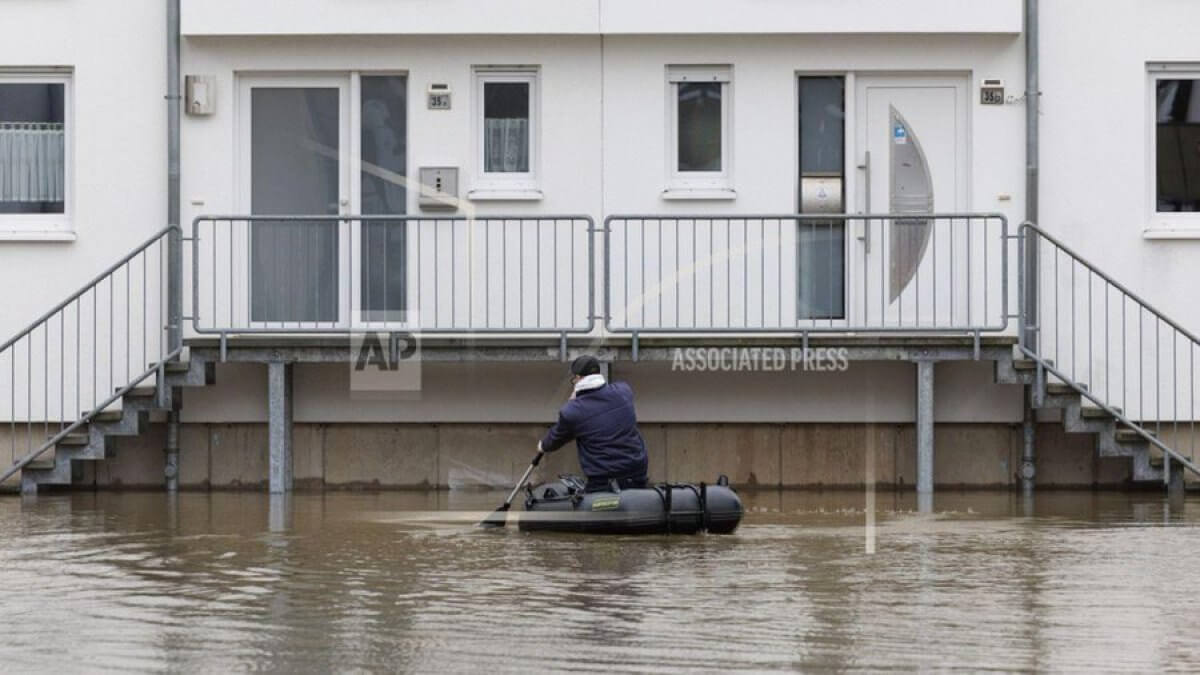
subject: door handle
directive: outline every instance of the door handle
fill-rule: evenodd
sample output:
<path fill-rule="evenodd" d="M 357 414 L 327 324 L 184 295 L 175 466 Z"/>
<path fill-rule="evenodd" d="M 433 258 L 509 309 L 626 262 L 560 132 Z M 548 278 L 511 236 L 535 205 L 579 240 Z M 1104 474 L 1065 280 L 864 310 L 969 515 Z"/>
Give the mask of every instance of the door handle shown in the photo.
<path fill-rule="evenodd" d="M 864 162 L 856 167 L 860 170 L 864 172 L 865 200 L 865 215 L 871 214 L 871 154 L 869 150 L 864 153 Z M 870 230 L 869 232 L 870 224 L 869 219 L 864 219 L 862 233 L 858 238 L 863 242 L 864 253 L 869 254 L 871 247 Z M 860 210 L 860 214 L 864 213 Z"/>

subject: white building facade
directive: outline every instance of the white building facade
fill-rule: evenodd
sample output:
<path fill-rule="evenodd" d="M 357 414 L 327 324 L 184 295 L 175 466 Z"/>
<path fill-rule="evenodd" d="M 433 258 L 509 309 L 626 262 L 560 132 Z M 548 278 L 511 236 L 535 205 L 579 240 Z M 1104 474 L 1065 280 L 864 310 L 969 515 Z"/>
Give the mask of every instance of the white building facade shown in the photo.
<path fill-rule="evenodd" d="M 910 350 L 851 360 L 847 370 L 742 367 L 731 372 L 682 371 L 674 358 L 638 358 L 645 349 L 875 345 L 893 349 L 1012 339 L 1019 332 L 1018 229 L 1026 214 L 1025 7 L 1020 0 L 661 2 L 529 0 L 378 3 L 324 0 L 265 3 L 181 0 L 181 203 L 184 343 L 225 350 L 310 345 L 358 330 L 413 331 L 440 349 L 540 348 L 546 359 L 439 359 L 422 363 L 420 392 L 382 399 L 356 394 L 347 363 L 294 360 L 295 479 L 321 485 L 437 486 L 511 481 L 566 391 L 560 356 L 591 350 L 612 356 L 614 376 L 633 382 L 659 477 L 702 479 L 723 470 L 744 485 L 853 485 L 863 482 L 868 444 L 885 482 L 911 486 L 916 477 L 919 394 Z M 0 337 L 19 331 L 167 225 L 166 3 L 7 2 L 0 26 L 0 132 L 10 141 L 0 169 L 26 177 L 22 188 L 0 180 Z M 1190 126 L 1199 119 L 1199 52 L 1185 29 L 1200 13 L 1192 3 L 1048 0 L 1040 5 L 1040 227 L 1189 331 L 1200 326 L 1191 302 L 1200 202 L 1188 169 L 1200 170 Z M 0 393 L 0 418 L 62 426 L 141 373 L 164 350 L 166 240 L 162 238 L 0 357 L 11 391 Z M 938 359 L 932 420 L 939 424 L 936 483 L 1013 486 L 1020 468 L 1023 386 L 998 380 L 991 360 Z M 216 364 L 216 383 L 183 394 L 180 482 L 187 486 L 257 485 L 267 479 L 268 367 L 232 358 Z M 1072 365 L 1106 372 L 1074 381 L 1175 399 L 1153 418 L 1194 424 L 1193 382 L 1117 378 L 1113 369 L 1150 348 L 1099 349 L 1101 329 L 1132 325 L 1089 316 L 1039 330 L 1044 341 L 1069 340 Z M 1060 484 L 1121 484 L 1130 468 L 1093 459 L 1095 448 L 1046 432 L 1040 475 Z M 77 485 L 161 483 L 161 435 L 136 456 L 75 472 Z M 1072 291 L 1073 276 L 1042 255 L 1043 303 Z M 1177 366 L 1194 348 L 1182 334 L 1171 341 Z M 10 424 L 16 461 L 31 434 Z M 820 219 L 828 213 L 889 214 L 875 219 Z M 310 215 L 306 222 L 244 216 Z M 1101 308 L 1095 297 L 1075 304 L 1080 312 Z"/>

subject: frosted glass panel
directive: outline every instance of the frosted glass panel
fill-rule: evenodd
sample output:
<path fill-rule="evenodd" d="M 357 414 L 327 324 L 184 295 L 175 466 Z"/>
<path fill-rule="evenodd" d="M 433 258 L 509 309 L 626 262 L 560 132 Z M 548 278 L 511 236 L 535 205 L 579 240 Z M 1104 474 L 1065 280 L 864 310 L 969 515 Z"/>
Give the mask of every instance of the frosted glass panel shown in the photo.
<path fill-rule="evenodd" d="M 253 214 L 303 215 L 336 214 L 339 208 L 339 90 L 335 88 L 254 88 L 251 97 L 251 178 L 252 210 Z M 338 318 L 338 225 L 336 220 L 307 222 L 257 222 L 252 226 L 251 269 L 252 320 L 260 322 L 335 322 Z"/>

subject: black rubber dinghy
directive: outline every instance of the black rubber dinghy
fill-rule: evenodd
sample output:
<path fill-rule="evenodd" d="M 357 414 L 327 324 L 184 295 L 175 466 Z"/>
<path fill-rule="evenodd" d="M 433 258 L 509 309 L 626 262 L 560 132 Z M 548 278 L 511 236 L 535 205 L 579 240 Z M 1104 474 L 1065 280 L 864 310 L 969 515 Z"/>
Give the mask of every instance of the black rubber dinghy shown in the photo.
<path fill-rule="evenodd" d="M 564 476 L 557 480 L 529 489 L 524 511 L 519 518 L 519 530 L 524 531 L 547 531 L 601 534 L 694 534 L 705 532 L 716 534 L 731 534 L 739 525 L 744 512 L 741 500 L 723 475 L 715 485 L 698 484 L 662 484 L 646 488 L 585 492 L 583 481 L 576 477 Z"/>

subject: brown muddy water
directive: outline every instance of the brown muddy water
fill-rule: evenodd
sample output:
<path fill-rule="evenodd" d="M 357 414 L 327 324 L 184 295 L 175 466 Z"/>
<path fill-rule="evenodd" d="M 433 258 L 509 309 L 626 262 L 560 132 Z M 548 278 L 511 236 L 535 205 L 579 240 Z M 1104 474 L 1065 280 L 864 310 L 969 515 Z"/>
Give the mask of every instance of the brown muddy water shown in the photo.
<path fill-rule="evenodd" d="M 434 671 L 572 671 L 981 669 L 1155 671 L 1200 669 L 1200 607 L 1193 585 L 1200 577 L 1200 496 L 1173 505 L 1153 494 L 1038 493 L 1032 503 L 1008 493 L 938 494 L 932 513 L 918 513 L 913 495 L 882 493 L 876 498 L 874 553 L 869 555 L 863 493 L 756 492 L 744 495 L 751 511 L 735 536 L 608 538 L 477 530 L 470 525 L 502 500 L 500 493 L 304 493 L 273 502 L 267 495 L 226 493 L 180 495 L 112 493 L 0 498 L 0 668 L 9 672 L 105 670 Z"/>

